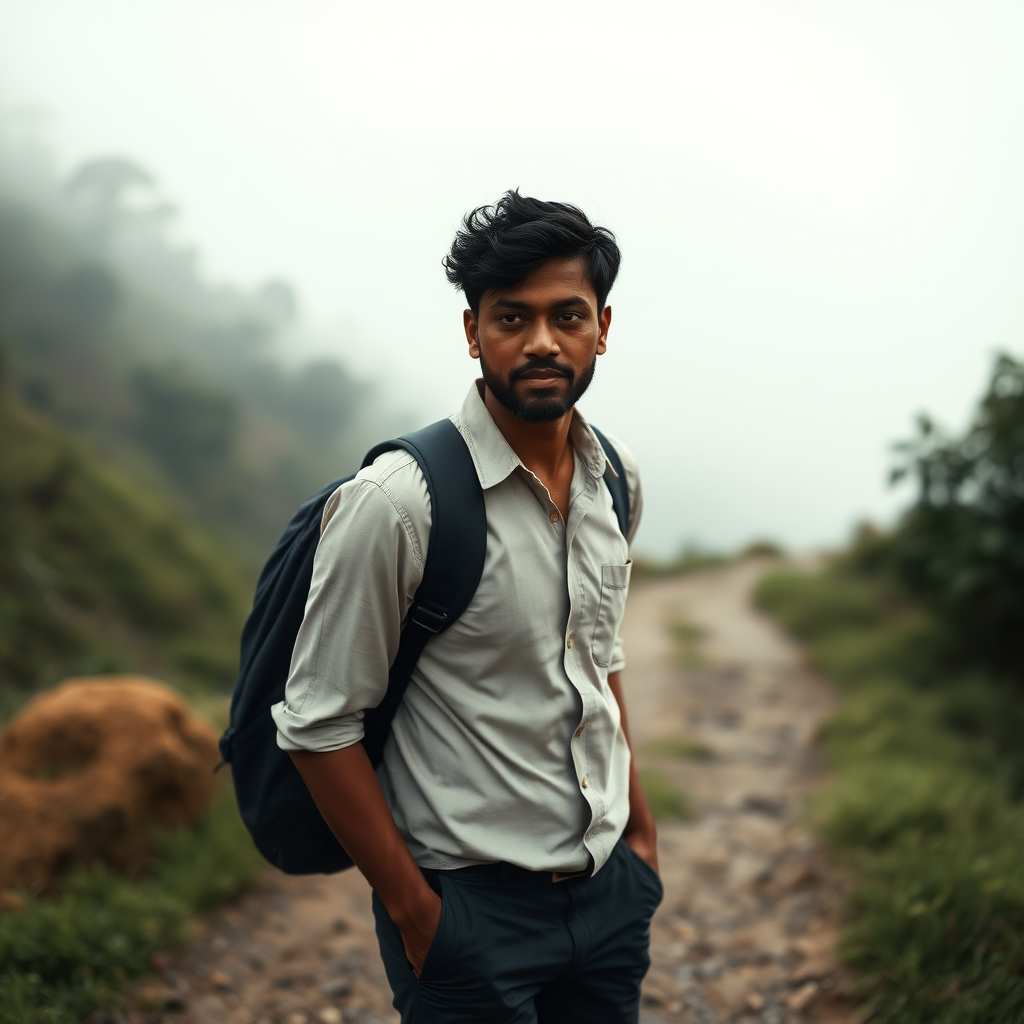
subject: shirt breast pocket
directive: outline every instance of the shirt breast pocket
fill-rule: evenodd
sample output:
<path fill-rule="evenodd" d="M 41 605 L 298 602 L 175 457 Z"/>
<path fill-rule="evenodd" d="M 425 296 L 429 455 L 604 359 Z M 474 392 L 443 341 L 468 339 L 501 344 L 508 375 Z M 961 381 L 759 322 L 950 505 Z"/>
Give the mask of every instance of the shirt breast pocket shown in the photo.
<path fill-rule="evenodd" d="M 630 576 L 632 561 L 622 564 L 604 564 L 601 568 L 601 592 L 591 648 L 594 661 L 599 666 L 605 668 L 609 665 L 613 653 L 615 640 L 624 611 Z"/>

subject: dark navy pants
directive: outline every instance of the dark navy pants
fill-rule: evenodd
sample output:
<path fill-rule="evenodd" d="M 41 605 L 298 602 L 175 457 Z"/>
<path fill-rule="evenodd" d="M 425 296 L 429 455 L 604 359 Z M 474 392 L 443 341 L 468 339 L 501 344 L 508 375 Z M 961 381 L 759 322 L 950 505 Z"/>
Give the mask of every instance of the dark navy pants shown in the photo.
<path fill-rule="evenodd" d="M 423 870 L 428 882 L 442 898 L 441 918 L 420 976 L 417 980 L 406 957 L 400 933 L 374 892 L 373 904 L 382 959 L 404 1024 L 637 1024 L 639 1012 L 640 984 L 649 966 L 650 921 L 664 893 L 656 873 L 620 839 L 608 862 L 592 877 L 553 882 L 549 874 L 529 872 L 507 864 L 483 865 L 448 871 Z"/>

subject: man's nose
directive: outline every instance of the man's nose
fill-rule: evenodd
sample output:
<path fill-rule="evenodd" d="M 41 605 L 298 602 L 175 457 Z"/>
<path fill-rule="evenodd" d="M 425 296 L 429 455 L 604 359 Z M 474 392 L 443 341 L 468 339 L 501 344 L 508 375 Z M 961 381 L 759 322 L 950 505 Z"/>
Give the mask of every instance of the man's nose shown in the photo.
<path fill-rule="evenodd" d="M 524 354 L 537 358 L 558 354 L 560 350 L 556 333 L 552 328 L 550 324 L 542 320 L 534 325 L 533 329 L 529 333 L 523 350 Z"/>

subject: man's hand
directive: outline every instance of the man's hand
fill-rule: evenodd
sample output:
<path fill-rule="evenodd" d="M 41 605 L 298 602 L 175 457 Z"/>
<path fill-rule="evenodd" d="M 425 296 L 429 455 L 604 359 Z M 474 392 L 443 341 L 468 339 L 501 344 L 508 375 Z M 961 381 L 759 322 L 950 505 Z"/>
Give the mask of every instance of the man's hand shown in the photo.
<path fill-rule="evenodd" d="M 362 745 L 358 743 L 342 749 L 323 753 L 292 751 L 291 756 L 327 823 L 379 897 L 401 933 L 407 957 L 418 977 L 440 920 L 441 900 L 430 887 L 411 855 L 394 822 L 374 770 Z"/>
<path fill-rule="evenodd" d="M 402 936 L 406 956 L 413 968 L 414 975 L 418 978 L 422 971 L 426 957 L 439 925 L 441 912 L 441 900 L 428 886 L 428 898 L 410 914 L 401 915 L 401 920 L 395 919 Z"/>
<path fill-rule="evenodd" d="M 652 819 L 649 828 L 638 828 L 631 831 L 627 828 L 623 835 L 623 839 L 632 850 L 642 859 L 649 864 L 656 873 L 660 874 L 657 850 L 656 830 Z"/>

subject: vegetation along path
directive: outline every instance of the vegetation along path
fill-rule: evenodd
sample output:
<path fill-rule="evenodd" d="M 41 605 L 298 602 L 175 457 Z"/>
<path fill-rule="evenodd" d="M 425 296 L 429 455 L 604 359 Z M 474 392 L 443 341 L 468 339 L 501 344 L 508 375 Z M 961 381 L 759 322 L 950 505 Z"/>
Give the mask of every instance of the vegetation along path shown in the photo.
<path fill-rule="evenodd" d="M 799 823 L 802 798 L 821 778 L 812 740 L 833 705 L 830 690 L 803 667 L 798 649 L 750 605 L 750 592 L 765 564 L 750 560 L 685 576 L 636 583 L 632 591 L 625 627 L 629 663 L 626 680 L 633 736 L 653 804 L 661 811 L 660 850 L 666 897 L 653 925 L 652 968 L 645 986 L 642 1022 L 657 1022 L 808 1021 L 835 1024 L 853 1019 L 852 1006 L 843 999 L 845 981 L 833 958 L 843 881 Z M 131 1024 L 214 1024 L 328 1024 L 397 1021 L 377 954 L 367 887 L 355 871 L 332 877 L 286 878 L 267 869 L 263 886 L 220 911 L 190 948 L 156 961 L 157 974 L 137 987 Z"/>

